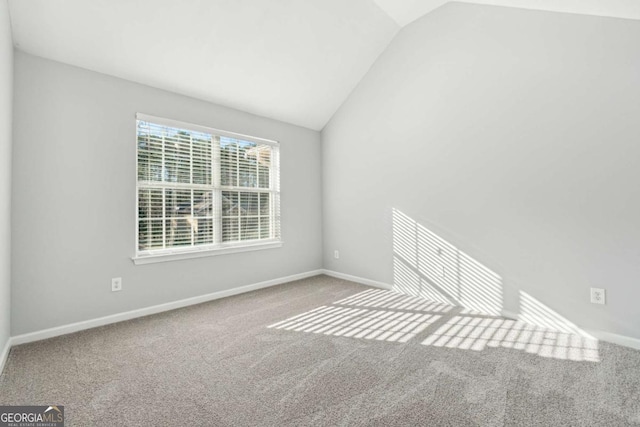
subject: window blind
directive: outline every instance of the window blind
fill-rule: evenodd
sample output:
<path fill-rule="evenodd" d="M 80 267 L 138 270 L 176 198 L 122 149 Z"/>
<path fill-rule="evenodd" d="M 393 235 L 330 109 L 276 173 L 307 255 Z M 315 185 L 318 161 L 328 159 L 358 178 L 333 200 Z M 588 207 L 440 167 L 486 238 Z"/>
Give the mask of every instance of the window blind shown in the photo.
<path fill-rule="evenodd" d="M 279 146 L 277 142 L 150 116 L 137 114 L 137 256 L 196 251 L 280 240 Z"/>

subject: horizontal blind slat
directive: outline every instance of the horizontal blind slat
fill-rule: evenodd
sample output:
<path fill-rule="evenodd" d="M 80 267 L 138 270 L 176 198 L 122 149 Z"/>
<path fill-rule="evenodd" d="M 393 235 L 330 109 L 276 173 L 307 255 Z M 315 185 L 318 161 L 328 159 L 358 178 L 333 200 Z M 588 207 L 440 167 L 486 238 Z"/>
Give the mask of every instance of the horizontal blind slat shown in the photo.
<path fill-rule="evenodd" d="M 223 132 L 219 135 L 207 133 L 205 128 L 170 126 L 174 121 L 159 123 L 139 120 L 137 124 L 138 134 L 137 142 L 138 232 L 138 253 L 150 253 L 175 249 L 184 249 L 258 240 L 271 240 L 280 238 L 278 147 L 271 141 L 267 144 L 260 143 L 261 139 L 244 140 L 237 135 Z M 216 202 L 215 191 L 221 191 L 222 201 Z M 214 178 L 214 169 L 219 174 L 219 178 Z"/>

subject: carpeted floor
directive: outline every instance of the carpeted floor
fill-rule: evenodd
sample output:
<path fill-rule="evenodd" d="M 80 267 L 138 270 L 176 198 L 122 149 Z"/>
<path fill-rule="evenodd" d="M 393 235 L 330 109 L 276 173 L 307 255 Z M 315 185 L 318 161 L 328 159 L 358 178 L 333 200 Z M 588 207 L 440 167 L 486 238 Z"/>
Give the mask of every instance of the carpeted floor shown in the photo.
<path fill-rule="evenodd" d="M 554 332 L 372 288 L 324 276 L 317 277 L 169 312 L 13 348 L 0 381 L 0 405 L 65 405 L 66 426 L 297 426 L 307 425 L 438 426 L 570 426 L 613 426 L 640 425 L 640 351 Z"/>

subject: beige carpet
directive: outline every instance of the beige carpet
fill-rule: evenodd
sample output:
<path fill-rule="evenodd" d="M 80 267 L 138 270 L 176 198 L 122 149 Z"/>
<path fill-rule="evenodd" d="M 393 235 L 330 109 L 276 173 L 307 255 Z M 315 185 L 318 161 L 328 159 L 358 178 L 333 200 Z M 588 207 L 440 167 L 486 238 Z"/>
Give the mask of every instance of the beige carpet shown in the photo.
<path fill-rule="evenodd" d="M 0 381 L 0 404 L 64 405 L 68 426 L 271 426 L 333 425 L 524 426 L 613 426 L 640 425 L 640 352 L 529 326 L 323 276 L 317 277 L 182 309 L 13 348 Z"/>

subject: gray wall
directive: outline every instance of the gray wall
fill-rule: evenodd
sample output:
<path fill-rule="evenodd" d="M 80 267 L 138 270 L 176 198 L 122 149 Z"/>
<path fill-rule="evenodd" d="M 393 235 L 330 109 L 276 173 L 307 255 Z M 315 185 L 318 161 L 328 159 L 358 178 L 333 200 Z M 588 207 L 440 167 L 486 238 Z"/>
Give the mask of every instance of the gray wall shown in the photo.
<path fill-rule="evenodd" d="M 15 89 L 13 175 L 13 251 L 12 334 L 16 335 L 282 277 L 321 268 L 321 150 L 319 133 L 89 71 L 17 52 L 15 58 Z M 131 261 L 135 243 L 135 112 L 140 112 L 281 141 L 282 248 L 204 258 L 136 266 Z M 111 277 L 123 277 L 123 292 L 112 293 L 109 286 Z"/>
<path fill-rule="evenodd" d="M 2 352 L 10 335 L 10 286 L 11 276 L 10 272 L 11 238 L 11 157 L 12 135 L 12 103 L 13 81 L 13 50 L 10 21 L 7 1 L 0 0 L 0 353 Z"/>
<path fill-rule="evenodd" d="M 580 327 L 640 338 L 640 165 L 640 22 L 456 3 L 451 3 L 406 27 L 389 46 L 323 131 L 324 264 L 327 269 L 385 282 L 411 291 L 477 307 L 486 304 L 500 310 L 573 322 Z M 607 288 L 607 306 L 589 304 L 589 287 Z M 340 260 L 333 259 L 333 249 L 340 249 Z"/>

